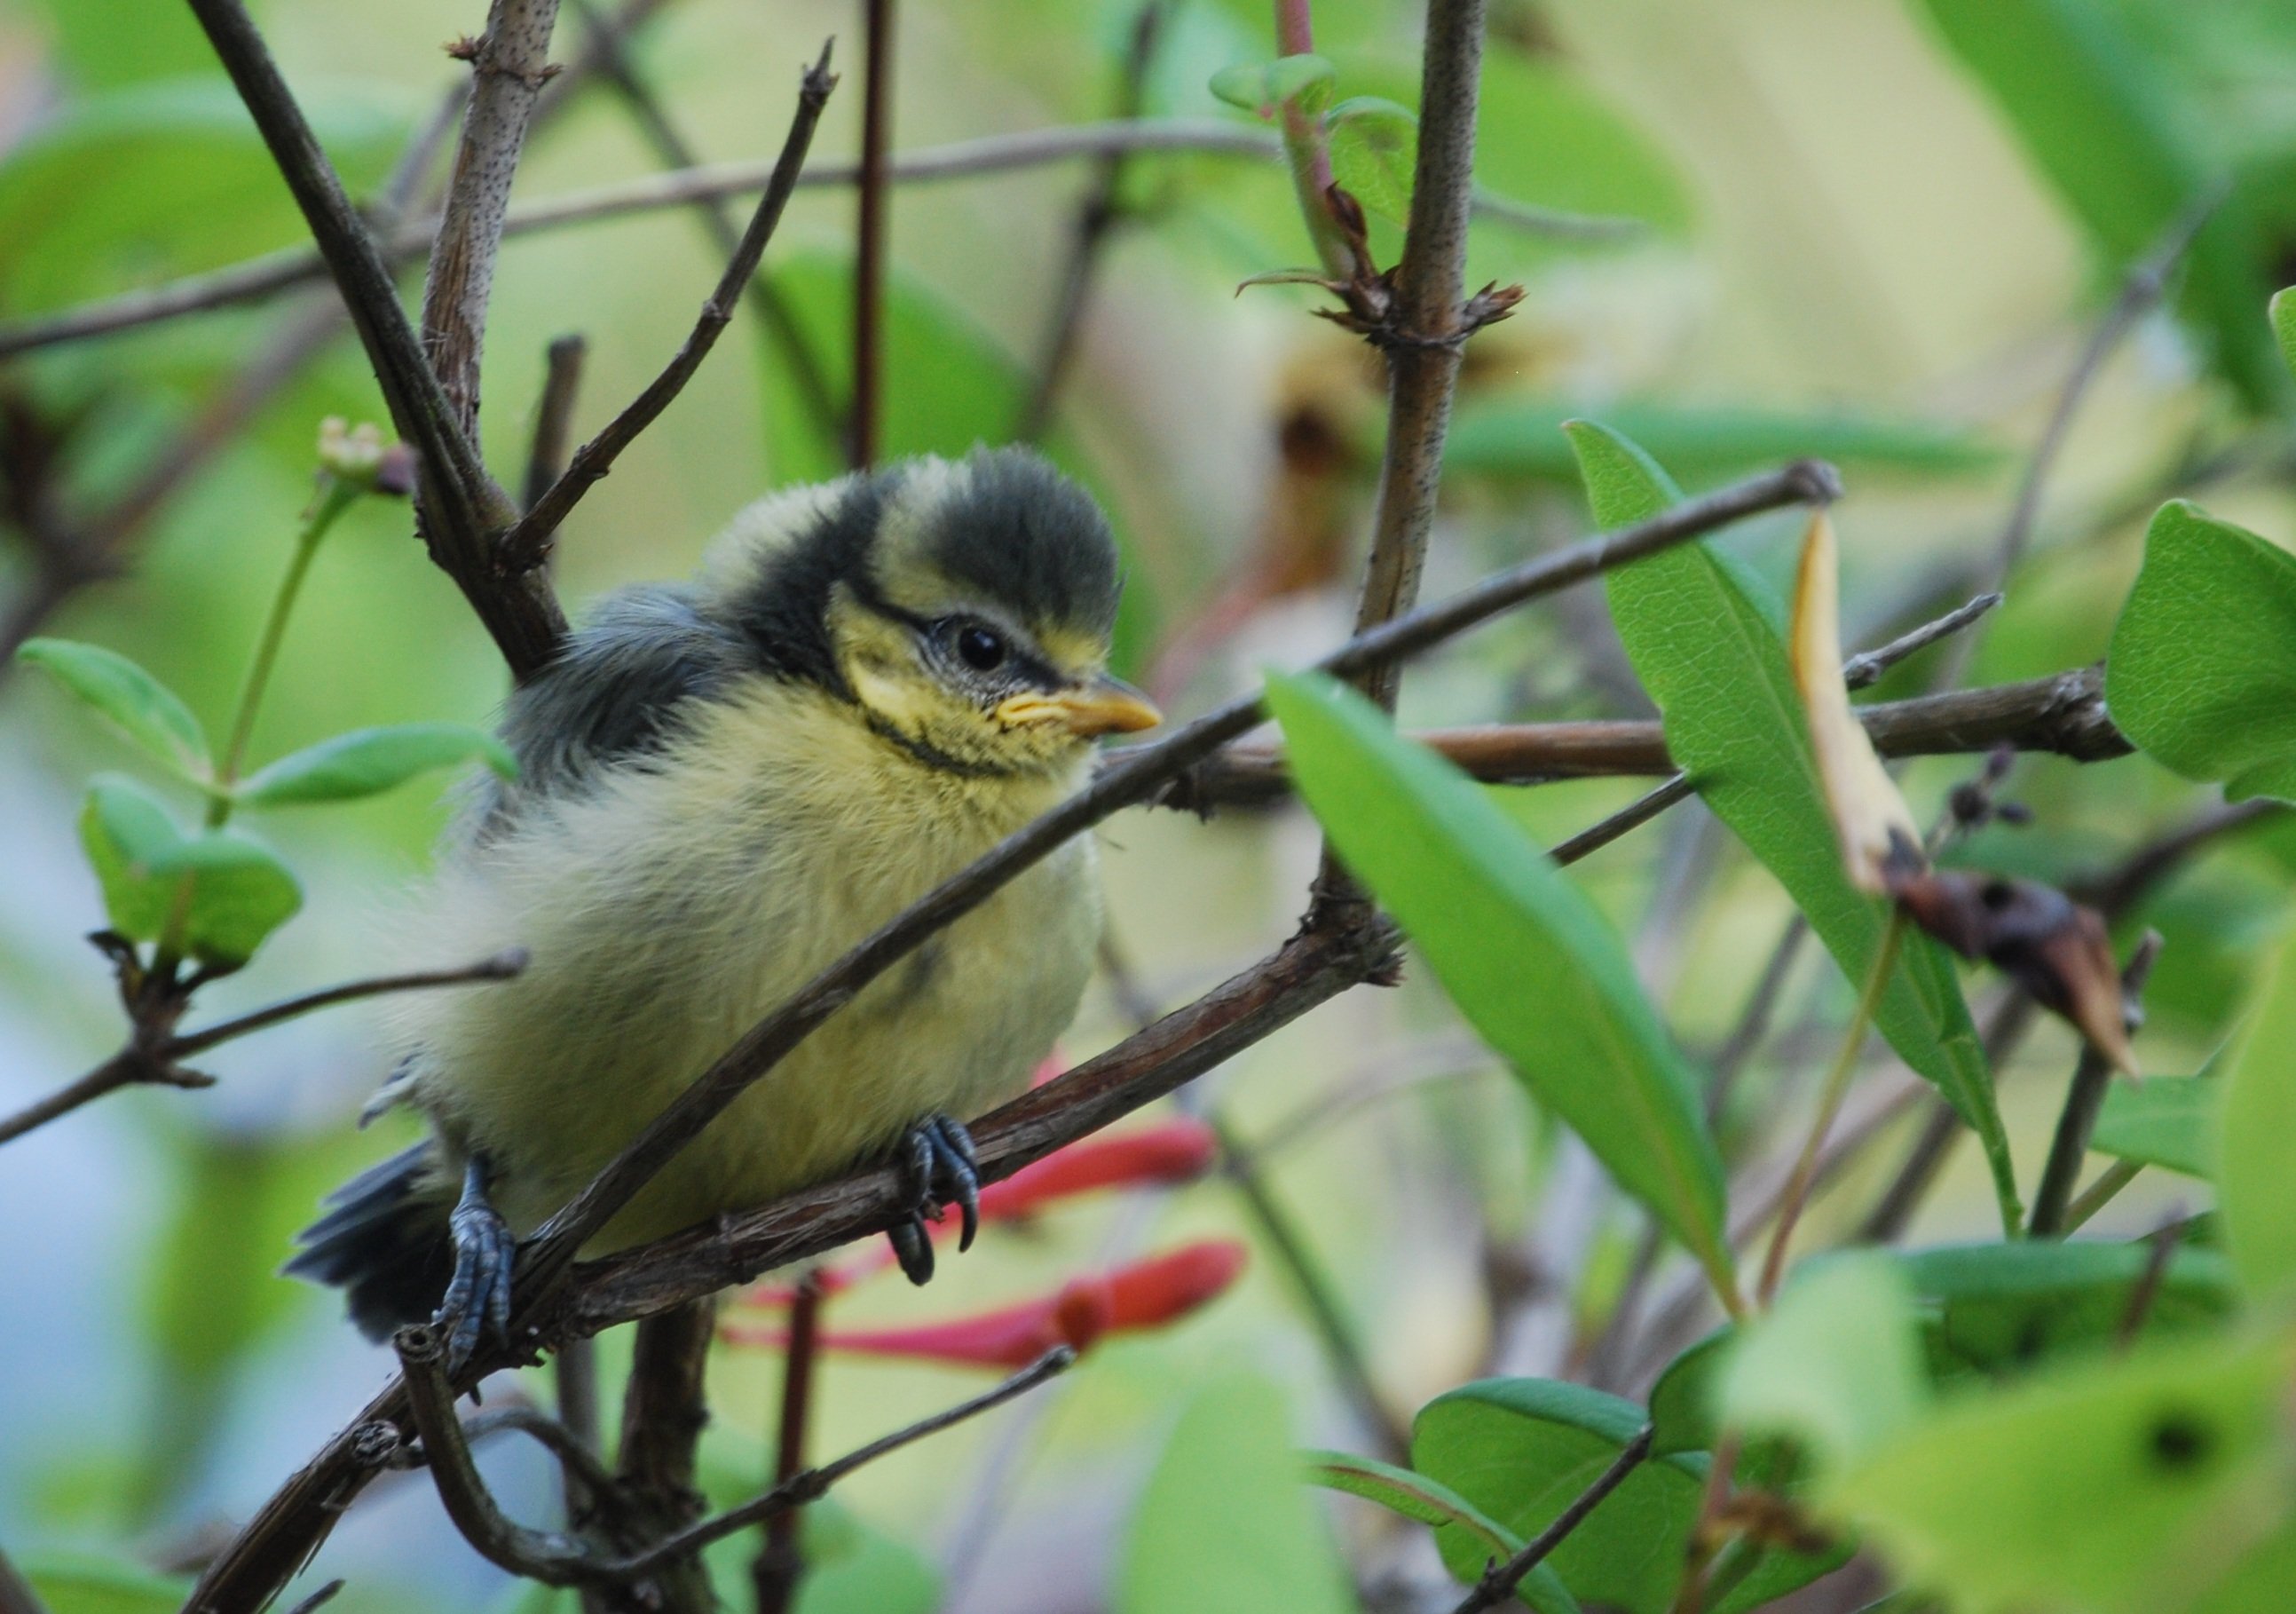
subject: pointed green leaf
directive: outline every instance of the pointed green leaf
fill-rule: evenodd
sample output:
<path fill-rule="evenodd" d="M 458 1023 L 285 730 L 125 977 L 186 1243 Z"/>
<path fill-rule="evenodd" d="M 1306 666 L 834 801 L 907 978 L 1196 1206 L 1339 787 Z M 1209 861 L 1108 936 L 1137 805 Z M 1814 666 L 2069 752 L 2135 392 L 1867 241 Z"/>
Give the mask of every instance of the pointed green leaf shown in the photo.
<path fill-rule="evenodd" d="M 2001 455 L 1992 443 L 1963 429 L 1917 419 L 1870 416 L 1835 411 L 1795 413 L 1737 406 L 1686 404 L 1654 399 L 1622 401 L 1603 409 L 1604 424 L 1685 479 L 1725 479 L 1800 456 L 1816 456 L 1838 464 L 1927 475 L 1964 475 L 1997 465 Z M 1578 480 L 1584 465 L 1561 432 L 1584 411 L 1555 399 L 1503 398 L 1463 400 L 1444 449 L 1446 469 L 1481 475 L 1562 482 Z"/>
<path fill-rule="evenodd" d="M 269 934 L 299 910 L 302 893 L 295 878 L 266 847 L 228 828 L 184 836 L 164 805 L 134 780 L 109 774 L 93 782 L 79 820 L 83 847 L 102 889 L 111 927 L 135 941 L 157 941 L 183 903 L 182 943 L 187 955 L 203 963 L 233 968 L 245 961 Z"/>
<path fill-rule="evenodd" d="M 1447 1393 L 1423 1406 L 1414 1423 L 1412 1467 L 1459 1494 L 1508 1532 L 1526 1541 L 1538 1534 L 1611 1465 L 1644 1425 L 1644 1413 L 1633 1403 L 1581 1386 L 1531 1378 L 1481 1380 Z M 1578 1598 L 1640 1614 L 1665 1614 L 1682 1580 L 1690 1529 L 1698 1513 L 1708 1463 L 1703 1453 L 1650 1458 L 1633 1470 L 1555 1549 L 1548 1562 Z M 1824 1573 L 1840 1560 L 1847 1548 L 1821 1555 L 1767 1552 L 1713 1611 L 1726 1614 L 1759 1606 Z M 1437 1544 L 1454 1576 L 1470 1582 L 1480 1574 L 1488 1553 L 1480 1538 L 1466 1529 L 1447 1525 L 1437 1529 Z"/>
<path fill-rule="evenodd" d="M 2292 374 L 2296 375 L 2296 288 L 2284 288 L 2273 295 L 2267 306 L 2268 317 L 2284 366 Z"/>
<path fill-rule="evenodd" d="M 2143 1243 L 2027 1240 L 2016 1242 L 1943 1247 L 1901 1255 L 1899 1264 L 1929 1320 L 1925 1332 L 1932 1370 L 1943 1376 L 1972 1371 L 1997 1376 L 2028 1371 L 2058 1355 L 2092 1353 L 2119 1338 L 2133 1297 L 2153 1258 Z M 2184 1246 L 2161 1272 L 2145 1323 L 2146 1337 L 2210 1326 L 2231 1312 L 2234 1298 L 2229 1267 L 2218 1251 Z"/>
<path fill-rule="evenodd" d="M 1215 72 L 1210 82 L 1210 94 L 1222 102 L 1265 118 L 1273 116 L 1279 108 L 1290 103 L 1311 115 L 1327 106 L 1335 70 L 1331 61 L 1318 55 L 1301 53 L 1267 62 L 1235 64 Z"/>
<path fill-rule="evenodd" d="M 1310 1478 L 1315 1483 L 1376 1503 L 1405 1517 L 1436 1527 L 1451 1525 L 1482 1542 L 1490 1558 L 1503 1561 L 1521 1550 L 1524 1543 L 1449 1488 L 1415 1471 L 1365 1456 L 1330 1451 L 1304 1452 L 1310 1464 Z M 1518 1587 L 1519 1600 L 1546 1614 L 1577 1614 L 1578 1605 L 1549 1565 L 1535 1564 Z"/>
<path fill-rule="evenodd" d="M 1204 1384 L 1186 1406 L 1151 1477 L 1130 1525 L 1114 1597 L 1115 1614 L 1262 1614 L 1270 1610 L 1297 1610 L 1300 1614 L 1341 1614 L 1356 1607 L 1352 1585 L 1313 1499 L 1299 1483 L 1298 1459 L 1289 1442 L 1284 1399 L 1274 1382 L 1255 1374 L 1235 1372 Z"/>
<path fill-rule="evenodd" d="M 48 672 L 75 696 L 96 710 L 129 739 L 157 760 L 194 778 L 206 777 L 210 766 L 206 741 L 196 718 L 175 694 L 132 660 L 95 645 L 37 637 L 26 642 L 17 652 L 19 659 Z"/>
<path fill-rule="evenodd" d="M 1860 894 L 1849 884 L 1819 785 L 1811 745 L 1776 617 L 1759 584 L 1724 552 L 1702 543 L 1677 547 L 1614 571 L 1605 579 L 1613 619 L 1636 673 L 1660 708 L 1669 748 L 1713 811 L 1780 881 L 1851 982 L 1866 979 L 1887 921 L 1885 904 Z M 1949 959 L 1927 936 L 1907 935 L 1874 1015 L 1876 1026 L 1908 1065 L 1934 1085 L 1976 1132 L 1987 1157 L 2005 1229 L 2021 1225 L 2015 1178 L 1986 1061 Z M 1597 523 L 1611 530 L 1654 516 L 1682 497 L 1671 480 L 1636 443 L 1594 422 L 1568 424 Z"/>
<path fill-rule="evenodd" d="M 2288 1339 L 2214 1333 L 2056 1371 L 1999 1389 L 1962 1396 L 1923 1420 L 1823 1489 L 1822 1502 L 1861 1523 L 1902 1578 L 1940 1593 L 1967 1614 L 2061 1607 L 2101 1614 L 2148 1614 L 2188 1605 L 2194 1590 L 2284 1517 L 2291 1445 L 2284 1409 L 2292 1360 Z"/>
<path fill-rule="evenodd" d="M 384 792 L 421 774 L 480 760 L 502 778 L 515 778 L 518 767 L 508 750 L 490 735 L 463 724 L 426 722 L 361 729 L 337 736 L 275 762 L 243 781 L 236 792 L 242 805 L 263 807 L 357 799 Z"/>
<path fill-rule="evenodd" d="M 2116 1083 L 2108 1091 L 2089 1141 L 2092 1149 L 2142 1164 L 2152 1165 L 2204 1180 L 2213 1178 L 2218 1149 L 2217 1125 L 2226 1088 L 2220 1080 L 2189 1077 L 2160 1077 L 2136 1083 Z"/>
<path fill-rule="evenodd" d="M 2218 1196 L 2227 1251 L 2245 1289 L 2259 1297 L 2296 1289 L 2296 944 L 2284 945 L 2267 976 L 2259 1008 L 2225 1078 Z"/>
<path fill-rule="evenodd" d="M 2106 698 L 2115 721 L 2138 746 L 2177 773 L 2198 780 L 2224 780 L 2229 801 L 2263 795 L 2296 802 L 2296 556 L 2181 499 L 2163 505 L 2148 528 L 2143 566 L 2112 635 L 2106 669 Z"/>
<path fill-rule="evenodd" d="M 1468 1020 L 1510 1062 L 1534 1094 L 1576 1130 L 1624 1189 L 1644 1201 L 1703 1265 L 1719 1291 L 1734 1294 L 1732 1260 L 1723 1231 L 1722 1174 L 1718 1153 L 1704 1127 L 1693 1075 L 1642 992 L 1620 943 L 1589 902 L 1478 786 L 1430 751 L 1398 737 L 1383 714 L 1354 692 L 1325 677 L 1271 677 L 1268 701 L 1283 729 L 1298 786 L 1350 869 L 1398 918 Z"/>
<path fill-rule="evenodd" d="M 1411 110 L 1378 96 L 1354 96 L 1337 104 L 1326 116 L 1329 151 L 1334 180 L 1357 198 L 1368 212 L 1399 225 L 1406 222 L 1417 149 L 1418 122 Z"/>
<path fill-rule="evenodd" d="M 188 1579 L 162 1576 L 143 1569 L 128 1557 L 53 1550 L 27 1552 L 17 1565 L 50 1614 L 169 1614 L 182 1607 L 192 1587 Z"/>

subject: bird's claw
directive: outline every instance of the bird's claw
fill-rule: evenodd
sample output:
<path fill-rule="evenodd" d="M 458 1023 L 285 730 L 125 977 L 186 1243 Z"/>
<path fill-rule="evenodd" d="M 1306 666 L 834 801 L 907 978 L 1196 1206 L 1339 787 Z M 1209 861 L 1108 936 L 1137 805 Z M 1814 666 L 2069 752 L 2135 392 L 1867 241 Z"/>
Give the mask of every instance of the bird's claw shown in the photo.
<path fill-rule="evenodd" d="M 483 1331 L 490 1331 L 499 1342 L 508 1343 L 512 1285 L 518 1241 L 487 1198 L 487 1165 L 482 1157 L 473 1157 L 466 1167 L 463 1191 L 450 1217 L 450 1233 L 456 1258 L 453 1276 L 430 1325 L 447 1333 L 447 1367 L 450 1373 L 459 1371 L 474 1352 Z"/>
<path fill-rule="evenodd" d="M 972 1141 L 964 1124 L 944 1115 L 934 1115 L 921 1122 L 908 1135 L 903 1162 L 914 1192 L 914 1207 L 908 1217 L 888 1231 L 903 1272 L 914 1285 L 928 1283 L 935 1269 L 934 1253 L 925 1223 L 928 1216 L 937 1220 L 946 1206 L 955 1205 L 962 1216 L 959 1251 L 970 1249 L 979 1228 L 979 1183 Z"/>

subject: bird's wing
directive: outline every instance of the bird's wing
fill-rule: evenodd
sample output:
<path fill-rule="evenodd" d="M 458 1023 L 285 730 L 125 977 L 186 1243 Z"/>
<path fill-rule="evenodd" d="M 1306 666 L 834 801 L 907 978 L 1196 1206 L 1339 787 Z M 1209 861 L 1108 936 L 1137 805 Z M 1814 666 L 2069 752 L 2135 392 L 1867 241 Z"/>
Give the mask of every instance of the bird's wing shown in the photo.
<path fill-rule="evenodd" d="M 680 703 L 714 692 L 736 673 L 741 647 L 739 638 L 702 613 L 691 592 L 671 585 L 627 589 L 609 596 L 548 669 L 510 698 L 502 733 L 521 768 L 518 782 L 486 806 L 486 827 L 493 828 L 524 799 L 575 789 L 608 767 L 657 747 L 673 729 Z"/>

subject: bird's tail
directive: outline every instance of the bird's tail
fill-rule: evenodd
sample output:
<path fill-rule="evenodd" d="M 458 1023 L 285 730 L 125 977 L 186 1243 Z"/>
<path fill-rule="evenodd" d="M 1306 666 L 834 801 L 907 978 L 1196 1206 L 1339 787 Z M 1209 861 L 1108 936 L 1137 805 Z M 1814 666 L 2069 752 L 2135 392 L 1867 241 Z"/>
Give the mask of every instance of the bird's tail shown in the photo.
<path fill-rule="evenodd" d="M 345 1289 L 350 1319 L 371 1338 L 382 1339 L 399 1326 L 429 1319 L 443 1297 L 455 1264 L 450 1231 L 451 1194 L 441 1190 L 432 1143 L 426 1141 L 384 1160 L 327 1197 L 328 1213 L 298 1235 L 299 1251 L 283 1269 L 286 1273 Z"/>

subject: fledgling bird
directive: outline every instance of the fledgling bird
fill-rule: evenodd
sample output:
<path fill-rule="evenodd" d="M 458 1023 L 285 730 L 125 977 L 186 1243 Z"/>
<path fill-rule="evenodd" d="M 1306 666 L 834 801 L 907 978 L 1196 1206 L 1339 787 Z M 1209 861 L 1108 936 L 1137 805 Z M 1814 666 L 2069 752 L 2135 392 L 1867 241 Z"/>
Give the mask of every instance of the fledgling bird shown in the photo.
<path fill-rule="evenodd" d="M 608 597 L 550 668 L 511 697 L 503 729 L 521 772 L 480 799 L 422 907 L 422 935 L 472 956 L 517 947 L 529 960 L 516 979 L 479 990 L 409 999 L 400 1013 L 409 1057 L 369 1110 L 404 1101 L 427 1116 L 434 1135 L 339 1190 L 287 1270 L 346 1289 L 352 1318 L 373 1337 L 438 1313 L 456 1360 L 507 1318 L 512 1242 L 560 1207 L 719 1054 L 855 942 L 1083 783 L 1095 737 L 1152 726 L 1155 709 L 1104 670 L 1120 585 L 1113 538 L 1092 499 L 1030 451 L 1005 449 L 952 463 L 927 457 L 769 498 L 737 516 L 692 583 L 631 588 Z M 621 1248 L 769 1198 L 873 1157 L 902 1160 L 917 1175 L 918 1212 L 894 1240 L 914 1280 L 931 1272 L 922 1215 L 974 1194 L 965 1118 L 1015 1093 L 1075 1013 L 1101 918 L 1093 843 L 1079 836 L 1012 882 L 873 984 L 734 1103 L 603 1229 L 586 1254 Z"/>

